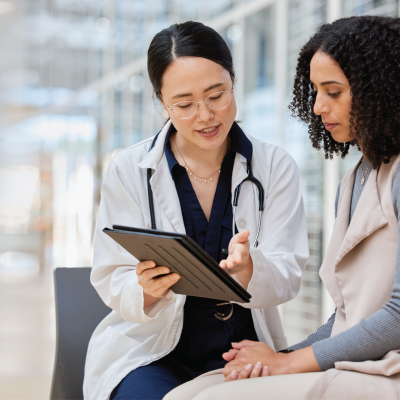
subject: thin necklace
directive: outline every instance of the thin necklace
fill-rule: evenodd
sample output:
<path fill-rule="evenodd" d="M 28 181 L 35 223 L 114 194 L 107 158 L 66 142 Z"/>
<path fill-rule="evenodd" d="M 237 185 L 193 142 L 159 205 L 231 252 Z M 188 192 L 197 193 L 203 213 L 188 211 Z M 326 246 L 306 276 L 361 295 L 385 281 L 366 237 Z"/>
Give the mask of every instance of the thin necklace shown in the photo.
<path fill-rule="evenodd" d="M 207 177 L 201 177 L 193 172 L 189 167 L 186 162 L 176 143 L 175 144 L 177 149 L 183 161 L 183 168 L 184 166 L 186 170 L 189 175 L 190 176 L 194 176 L 195 181 L 196 180 L 199 180 L 200 182 L 204 181 L 204 183 L 207 183 L 207 180 L 213 181 L 213 177 L 217 172 L 220 173 L 221 171 L 220 167 L 217 171 L 215 171 L 211 176 Z"/>
<path fill-rule="evenodd" d="M 371 164 L 369 164 L 364 174 L 363 167 L 363 166 L 365 159 L 366 158 L 364 158 L 361 164 L 361 174 L 362 172 L 361 186 L 363 186 L 365 182 L 366 176 L 366 175 L 368 172 L 369 168 Z"/>

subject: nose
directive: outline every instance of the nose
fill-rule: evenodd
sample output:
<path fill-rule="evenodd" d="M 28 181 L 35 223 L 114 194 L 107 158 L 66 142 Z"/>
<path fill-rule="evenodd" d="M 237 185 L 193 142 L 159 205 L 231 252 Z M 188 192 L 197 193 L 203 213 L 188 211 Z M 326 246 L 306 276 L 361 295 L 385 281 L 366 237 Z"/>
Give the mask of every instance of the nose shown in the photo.
<path fill-rule="evenodd" d="M 329 108 L 319 94 L 317 94 L 313 110 L 316 115 L 322 115 L 323 113 L 327 113 L 329 112 Z"/>
<path fill-rule="evenodd" d="M 206 103 L 203 101 L 198 104 L 197 117 L 198 121 L 208 121 L 213 119 L 214 117 L 214 113 L 212 109 L 208 106 L 207 107 Z"/>

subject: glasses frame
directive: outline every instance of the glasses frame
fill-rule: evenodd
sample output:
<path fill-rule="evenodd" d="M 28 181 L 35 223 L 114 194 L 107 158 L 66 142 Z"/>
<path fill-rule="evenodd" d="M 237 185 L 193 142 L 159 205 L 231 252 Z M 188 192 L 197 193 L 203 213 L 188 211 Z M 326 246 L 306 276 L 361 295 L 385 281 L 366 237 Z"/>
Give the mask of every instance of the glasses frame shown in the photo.
<path fill-rule="evenodd" d="M 189 101 L 187 100 L 176 103 L 175 103 L 170 107 L 166 104 L 162 97 L 160 96 L 164 103 L 166 108 L 170 110 L 173 114 L 173 107 L 182 103 L 193 102 L 191 103 L 196 103 L 196 109 L 194 113 L 191 117 L 183 118 L 175 117 L 182 120 L 184 120 L 189 119 L 194 117 L 197 113 L 199 106 L 199 104 L 203 102 L 212 110 L 218 111 L 226 108 L 230 105 L 231 101 L 231 97 L 230 95 L 230 100 L 228 104 L 225 107 L 217 109 L 212 108 L 207 102 L 207 101 L 210 97 L 215 95 L 219 93 L 223 93 L 227 92 L 231 94 L 235 93 L 233 87 L 231 90 L 227 90 L 216 92 L 213 93 L 206 97 L 205 100 L 197 102 L 198 101 Z"/>

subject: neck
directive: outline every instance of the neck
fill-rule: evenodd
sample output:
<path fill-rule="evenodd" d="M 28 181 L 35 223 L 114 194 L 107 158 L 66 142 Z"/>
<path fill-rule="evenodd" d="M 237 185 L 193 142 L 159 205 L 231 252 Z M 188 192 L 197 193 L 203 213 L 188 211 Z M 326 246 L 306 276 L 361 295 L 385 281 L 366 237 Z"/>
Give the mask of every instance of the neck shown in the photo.
<path fill-rule="evenodd" d="M 207 167 L 214 169 L 221 166 L 223 159 L 229 148 L 230 142 L 229 134 L 225 139 L 223 143 L 217 148 L 209 150 L 203 149 L 176 132 L 170 137 L 170 141 L 175 157 L 181 155 L 193 168 L 200 167 Z"/>

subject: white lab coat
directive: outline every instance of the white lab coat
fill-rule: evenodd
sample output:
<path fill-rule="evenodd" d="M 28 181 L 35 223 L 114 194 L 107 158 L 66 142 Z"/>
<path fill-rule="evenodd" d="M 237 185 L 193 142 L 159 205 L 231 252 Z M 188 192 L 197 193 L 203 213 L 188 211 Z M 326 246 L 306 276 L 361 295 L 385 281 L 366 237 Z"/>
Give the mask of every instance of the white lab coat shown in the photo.
<path fill-rule="evenodd" d="M 179 200 L 164 152 L 164 143 L 171 121 L 162 130 L 154 148 L 148 152 L 152 139 L 148 139 L 118 153 L 111 161 L 104 178 L 98 215 L 91 282 L 105 303 L 114 310 L 96 328 L 89 343 L 85 368 L 84 395 L 86 400 L 106 400 L 124 377 L 133 370 L 163 357 L 172 351 L 179 341 L 183 324 L 183 309 L 186 297 L 172 292 L 150 311 L 143 309 L 143 293 L 135 271 L 137 260 L 103 232 L 103 228 L 118 224 L 127 226 L 151 228 L 147 186 L 147 168 L 155 170 L 151 180 L 157 229 L 171 232 L 186 233 Z M 287 346 L 277 306 L 294 298 L 300 289 L 301 278 L 308 256 L 308 244 L 300 175 L 294 160 L 281 148 L 250 137 L 253 147 L 252 165 L 254 176 L 260 180 L 265 190 L 265 202 L 258 247 L 250 249 L 254 271 L 247 290 L 252 296 L 251 301 L 241 306 L 251 309 L 255 328 L 259 340 L 278 350 Z M 239 231 L 246 229 L 250 231 L 250 242 L 253 243 L 257 228 L 258 214 L 258 191 L 252 183 L 245 183 L 242 188 L 237 209 L 236 222 Z M 236 153 L 232 176 L 232 199 L 235 188 L 247 175 L 245 158 Z"/>

